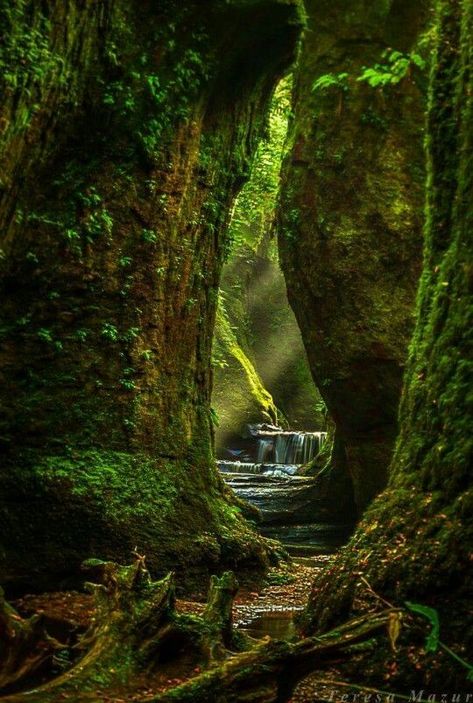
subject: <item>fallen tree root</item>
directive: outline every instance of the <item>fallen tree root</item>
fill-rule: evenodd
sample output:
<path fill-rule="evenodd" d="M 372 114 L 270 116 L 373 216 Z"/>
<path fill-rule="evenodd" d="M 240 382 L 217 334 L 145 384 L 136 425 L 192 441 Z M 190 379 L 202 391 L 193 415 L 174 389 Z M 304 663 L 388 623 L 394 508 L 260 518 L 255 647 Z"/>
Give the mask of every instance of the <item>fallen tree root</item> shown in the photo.
<path fill-rule="evenodd" d="M 203 618 L 178 614 L 175 610 L 175 594 L 173 573 L 158 582 L 152 581 L 143 557 L 138 555 L 135 564 L 123 568 L 114 563 L 91 560 L 84 565 L 99 583 L 87 583 L 85 587 L 95 595 L 96 615 L 89 629 L 76 646 L 84 653 L 75 665 L 59 677 L 28 693 L 28 700 L 44 703 L 65 698 L 93 700 L 93 691 L 113 691 L 131 688 L 136 677 L 159 670 L 163 662 L 191 656 L 197 665 L 222 658 L 233 641 L 231 614 L 233 601 L 238 585 L 232 573 L 226 572 L 221 578 L 213 577 L 208 601 Z M 23 694 L 14 694 L 2 700 L 21 701 Z M 30 654 L 25 642 L 23 666 L 29 661 Z M 4 662 L 0 659 L 0 673 L 4 668 Z"/>
<path fill-rule="evenodd" d="M 0 587 L 0 691 L 7 689 L 31 678 L 50 664 L 52 657 L 57 649 L 61 647 L 55 640 L 47 635 L 43 625 L 43 619 L 41 615 L 34 615 L 28 619 L 23 619 L 5 600 L 3 591 Z"/>
<path fill-rule="evenodd" d="M 52 703 L 59 700 L 88 701 L 114 700 L 114 691 L 132 691 L 138 678 L 165 670 L 167 662 L 192 661 L 193 670 L 206 669 L 183 684 L 157 694 L 152 700 L 156 703 L 177 703 L 188 701 L 195 703 L 277 703 L 288 700 L 296 684 L 306 675 L 349 653 L 351 646 L 368 639 L 386 627 L 393 613 L 392 609 L 358 618 L 321 637 L 307 638 L 295 643 L 273 641 L 267 638 L 256 643 L 236 635 L 232 625 L 232 604 L 238 585 L 232 573 L 212 578 L 207 604 L 202 617 L 181 615 L 175 612 L 174 583 L 172 574 L 157 582 L 152 581 L 142 558 L 138 556 L 133 566 L 120 567 L 113 563 L 93 561 L 88 564 L 100 584 L 88 584 L 88 588 L 94 593 L 97 607 L 96 618 L 78 645 L 84 654 L 71 669 L 57 678 L 26 694 L 14 694 L 2 699 L 4 703 L 18 703 L 26 699 L 32 703 Z M 23 651 L 25 663 L 32 658 L 27 646 Z M 5 675 L 4 664 L 1 659 L 0 672 Z M 23 665 L 18 661 L 19 671 Z"/>
<path fill-rule="evenodd" d="M 176 688 L 152 698 L 153 703 L 209 703 L 241 703 L 282 703 L 288 700 L 298 682 L 308 674 L 325 667 L 343 654 L 349 654 L 351 646 L 367 639 L 386 628 L 392 611 L 385 611 L 374 615 L 370 615 L 352 621 L 322 637 L 306 638 L 294 644 L 267 639 L 250 651 L 231 657 L 224 664 L 209 670 Z"/>

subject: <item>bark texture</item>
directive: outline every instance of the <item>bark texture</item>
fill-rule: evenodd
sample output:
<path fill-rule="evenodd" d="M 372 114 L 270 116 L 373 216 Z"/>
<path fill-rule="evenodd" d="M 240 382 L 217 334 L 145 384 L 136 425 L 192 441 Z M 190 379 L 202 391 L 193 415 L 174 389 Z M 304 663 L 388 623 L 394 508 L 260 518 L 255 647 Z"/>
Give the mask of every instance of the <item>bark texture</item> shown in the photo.
<path fill-rule="evenodd" d="M 74 0 L 48 3 L 17 1 L 2 5 L 1 190 L 0 442 L 4 458 L 1 469 L 1 568 L 4 581 L 71 573 L 87 555 L 127 560 L 134 545 L 148 554 L 152 567 L 225 561 L 257 564 L 265 551 L 225 499 L 212 463 L 209 403 L 211 385 L 210 352 L 228 212 L 248 172 L 250 160 L 261 133 L 274 84 L 290 62 L 301 25 L 296 2 L 281 0 L 178 2 L 116 2 L 85 3 Z"/>
<path fill-rule="evenodd" d="M 336 462 L 347 466 L 353 481 L 359 513 L 385 485 L 397 427 L 396 419 L 407 348 L 413 324 L 413 309 L 421 259 L 421 229 L 424 168 L 422 146 L 424 134 L 424 87 L 427 78 L 414 66 L 399 83 L 376 88 L 357 80 L 365 68 L 384 63 L 383 52 L 394 49 L 406 55 L 413 51 L 426 21 L 426 2 L 355 2 L 351 3 L 307 1 L 308 25 L 295 74 L 294 117 L 290 134 L 290 149 L 284 165 L 278 229 L 280 254 L 290 302 L 300 325 L 313 376 L 337 425 Z"/>
<path fill-rule="evenodd" d="M 391 466 L 389 487 L 372 505 L 354 537 L 337 559 L 334 566 L 314 587 L 307 622 L 309 628 L 325 628 L 357 607 L 368 582 L 376 592 L 398 604 L 407 599 L 436 608 L 439 612 L 441 638 L 466 660 L 473 642 L 471 547 L 473 543 L 472 439 L 470 430 L 473 417 L 471 390 L 473 382 L 473 302 L 472 270 L 473 172 L 473 114 L 471 65 L 473 57 L 473 7 L 470 1 L 442 0 L 436 4 L 438 42 L 433 67 L 428 126 L 428 175 L 424 265 L 418 300 L 418 320 L 412 343 L 401 407 L 401 430 Z M 466 682 L 466 669 L 457 662 L 451 664 L 451 690 L 472 685 Z"/>

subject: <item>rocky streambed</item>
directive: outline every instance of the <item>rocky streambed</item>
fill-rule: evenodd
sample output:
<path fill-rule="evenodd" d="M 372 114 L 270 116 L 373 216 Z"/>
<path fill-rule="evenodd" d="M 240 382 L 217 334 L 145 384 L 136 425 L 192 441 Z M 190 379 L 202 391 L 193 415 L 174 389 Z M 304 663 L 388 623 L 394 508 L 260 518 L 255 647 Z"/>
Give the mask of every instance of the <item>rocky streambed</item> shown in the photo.
<path fill-rule="evenodd" d="M 242 447 L 233 447 L 226 450 L 228 458 L 218 459 L 217 465 L 226 483 L 238 496 L 260 510 L 261 521 L 259 528 L 263 535 L 280 541 L 292 555 L 307 556 L 329 554 L 346 542 L 353 527 L 353 521 L 343 522 L 334 500 L 323 487 L 319 479 L 305 474 L 306 464 L 314 459 L 326 440 L 326 433 L 321 431 L 309 432 L 288 431 L 268 425 L 248 426 L 248 436 Z"/>
<path fill-rule="evenodd" d="M 244 499 L 259 509 L 261 516 L 260 530 L 263 535 L 280 541 L 292 555 L 306 556 L 331 553 L 346 541 L 353 525 L 334 522 L 331 518 L 330 501 L 320 495 L 319 486 L 315 478 L 264 473 L 264 465 L 260 474 L 252 474 L 224 472 L 225 480 L 238 496 Z"/>

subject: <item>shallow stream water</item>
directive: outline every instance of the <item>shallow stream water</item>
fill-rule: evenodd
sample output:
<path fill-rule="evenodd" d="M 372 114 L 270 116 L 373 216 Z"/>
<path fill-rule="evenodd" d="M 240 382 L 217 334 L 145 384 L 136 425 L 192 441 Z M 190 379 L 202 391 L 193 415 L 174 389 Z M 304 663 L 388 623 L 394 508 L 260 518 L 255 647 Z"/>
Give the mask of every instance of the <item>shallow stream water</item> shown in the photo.
<path fill-rule="evenodd" d="M 325 432 L 290 432 L 267 426 L 250 426 L 249 439 L 244 449 L 227 449 L 227 455 L 233 458 L 218 460 L 217 465 L 226 483 L 236 494 L 259 510 L 261 519 L 259 530 L 264 536 L 279 540 L 294 559 L 294 578 L 297 586 L 275 586 L 264 589 L 260 595 L 246 603 L 236 603 L 234 614 L 236 624 L 254 637 L 270 636 L 279 639 L 290 639 L 295 635 L 294 616 L 302 610 L 307 600 L 311 584 L 317 572 L 326 567 L 331 555 L 346 542 L 352 529 L 352 524 L 341 524 L 330 517 L 335 513 L 330 498 L 322 492 L 316 478 L 303 475 L 304 463 L 314 458 L 326 439 Z"/>

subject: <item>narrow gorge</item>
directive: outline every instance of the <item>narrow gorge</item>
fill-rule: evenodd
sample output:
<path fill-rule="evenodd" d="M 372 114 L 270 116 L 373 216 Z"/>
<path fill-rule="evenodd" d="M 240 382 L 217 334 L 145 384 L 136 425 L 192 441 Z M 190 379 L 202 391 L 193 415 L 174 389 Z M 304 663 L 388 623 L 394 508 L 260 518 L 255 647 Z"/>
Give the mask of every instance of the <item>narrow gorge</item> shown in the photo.
<path fill-rule="evenodd" d="M 0 0 L 0 703 L 375 703 L 467 703 L 473 698 L 473 516 L 472 483 L 473 295 L 472 274 L 473 0 L 117 0 Z"/>

